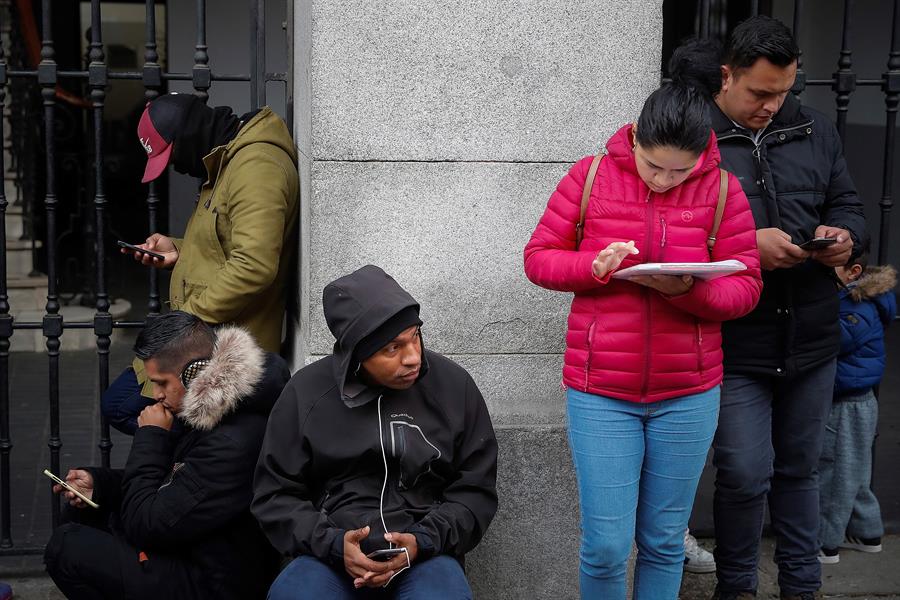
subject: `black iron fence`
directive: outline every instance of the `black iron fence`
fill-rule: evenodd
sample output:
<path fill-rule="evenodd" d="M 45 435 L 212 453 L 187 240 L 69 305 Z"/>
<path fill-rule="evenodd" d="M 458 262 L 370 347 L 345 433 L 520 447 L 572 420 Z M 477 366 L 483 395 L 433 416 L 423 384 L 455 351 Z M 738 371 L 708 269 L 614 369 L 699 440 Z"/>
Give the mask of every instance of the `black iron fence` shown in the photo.
<path fill-rule="evenodd" d="M 14 106 L 10 118 L 13 128 L 15 170 L 22 186 L 34 186 L 38 177 L 43 177 L 43 201 L 40 207 L 23 206 L 27 233 L 42 207 L 46 249 L 47 298 L 41 321 L 20 321 L 10 314 L 8 281 L 6 220 L 9 205 L 4 187 L 0 187 L 0 555 L 40 553 L 43 547 L 15 546 L 11 531 L 10 455 L 14 446 L 10 426 L 10 391 L 9 368 L 11 338 L 19 331 L 40 330 L 45 339 L 49 366 L 48 395 L 50 418 L 50 470 L 59 474 L 62 442 L 60 427 L 60 338 L 66 330 L 90 329 L 96 338 L 97 368 L 100 394 L 109 386 L 109 352 L 113 330 L 140 328 L 161 309 L 158 274 L 150 268 L 146 315 L 142 320 L 115 320 L 110 313 L 106 266 L 108 221 L 107 198 L 104 179 L 104 108 L 108 88 L 112 80 L 130 80 L 143 82 L 145 101 L 164 93 L 169 82 L 182 81 L 191 83 L 195 94 L 206 100 L 213 82 L 247 82 L 252 109 L 266 104 L 266 83 L 271 81 L 288 82 L 288 73 L 266 73 L 266 39 L 265 0 L 250 0 L 250 74 L 229 74 L 212 69 L 207 44 L 207 1 L 196 0 L 196 41 L 191 72 L 169 72 L 160 62 L 157 44 L 156 1 L 146 0 L 146 38 L 143 69 L 133 72 L 112 71 L 109 66 L 103 41 L 103 2 L 91 0 L 89 53 L 84 68 L 67 70 L 59 67 L 54 42 L 54 10 L 61 6 L 52 0 L 43 0 L 33 6 L 31 0 L 19 0 L 7 4 L 6 17 L 14 22 L 1 24 L 10 35 L 10 50 L 23 58 L 12 65 L 0 43 L 0 112 L 7 108 L 7 90 L 14 90 L 12 101 L 26 103 L 38 93 L 43 111 L 39 123 L 26 118 L 24 106 Z M 90 113 L 89 123 L 92 130 L 92 163 L 85 171 L 92 173 L 93 203 L 92 233 L 94 318 L 86 322 L 66 322 L 60 312 L 58 228 L 60 222 L 57 180 L 57 121 L 62 101 L 79 104 Z M 160 194 L 156 183 L 150 182 L 146 194 L 147 232 L 159 231 Z M 30 20 L 40 23 L 40 59 L 29 65 L 21 36 L 28 35 Z M 109 426 L 103 419 L 99 445 L 103 466 L 109 466 L 111 447 Z M 89 96 L 82 100 L 74 99 L 61 82 L 79 82 Z M 31 168 L 23 153 L 38 148 L 43 150 L 41 169 Z M 51 503 L 53 525 L 58 524 L 60 505 L 55 497 Z M 6 140 L 4 119 L 0 119 L 0 140 Z M 4 156 L 0 153 L 0 173 L 7 174 Z M 39 131 L 43 141 L 34 137 Z"/>

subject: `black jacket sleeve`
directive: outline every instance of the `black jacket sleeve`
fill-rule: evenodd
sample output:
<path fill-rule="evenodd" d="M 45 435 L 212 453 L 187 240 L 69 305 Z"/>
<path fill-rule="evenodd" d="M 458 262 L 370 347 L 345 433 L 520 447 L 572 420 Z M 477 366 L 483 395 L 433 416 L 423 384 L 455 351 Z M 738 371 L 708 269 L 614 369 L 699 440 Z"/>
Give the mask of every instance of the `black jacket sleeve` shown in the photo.
<path fill-rule="evenodd" d="M 831 156 L 832 164 L 830 179 L 826 194 L 824 224 L 849 230 L 855 244 L 866 238 L 864 208 L 851 177 L 843 152 L 841 140 L 835 127 L 831 125 L 831 135 L 828 139 L 830 146 L 828 150 Z"/>
<path fill-rule="evenodd" d="M 90 473 L 93 479 L 93 487 L 92 500 L 100 506 L 100 511 L 104 513 L 114 513 L 119 511 L 122 496 L 121 489 L 121 485 L 123 473 L 122 469 L 115 469 L 99 467 L 79 467 Z"/>
<path fill-rule="evenodd" d="M 295 387 L 289 384 L 283 391 L 271 413 L 254 477 L 254 494 L 251 510 L 272 545 L 284 556 L 310 555 L 333 565 L 343 565 L 343 538 L 345 531 L 335 526 L 326 515 L 315 507 L 313 493 L 309 484 L 312 456 L 303 434 L 308 410 L 301 412 Z"/>
<path fill-rule="evenodd" d="M 465 420 L 463 429 L 457 436 L 454 461 L 458 476 L 443 492 L 443 502 L 412 527 L 409 532 L 416 536 L 420 557 L 426 558 L 434 554 L 447 554 L 461 557 L 477 545 L 486 531 L 497 510 L 496 476 L 498 448 L 490 417 L 482 395 L 473 380 L 467 376 L 465 399 Z"/>
<path fill-rule="evenodd" d="M 145 425 L 137 430 L 126 465 L 123 481 L 122 522 L 128 541 L 143 549 L 171 549 L 182 543 L 193 541 L 218 529 L 247 509 L 251 495 L 249 483 L 256 456 L 226 434 L 215 430 L 201 436 L 179 464 L 174 462 L 174 449 L 177 438 L 163 428 Z"/>

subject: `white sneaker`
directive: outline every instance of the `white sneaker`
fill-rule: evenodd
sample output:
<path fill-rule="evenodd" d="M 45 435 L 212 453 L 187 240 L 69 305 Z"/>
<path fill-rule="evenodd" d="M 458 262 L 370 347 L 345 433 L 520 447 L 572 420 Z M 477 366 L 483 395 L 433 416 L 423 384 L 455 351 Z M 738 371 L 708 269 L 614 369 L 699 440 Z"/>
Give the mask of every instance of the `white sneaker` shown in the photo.
<path fill-rule="evenodd" d="M 699 546 L 696 538 L 689 533 L 686 529 L 684 540 L 685 560 L 683 569 L 688 572 L 697 574 L 714 573 L 716 569 L 715 559 L 711 553 Z"/>

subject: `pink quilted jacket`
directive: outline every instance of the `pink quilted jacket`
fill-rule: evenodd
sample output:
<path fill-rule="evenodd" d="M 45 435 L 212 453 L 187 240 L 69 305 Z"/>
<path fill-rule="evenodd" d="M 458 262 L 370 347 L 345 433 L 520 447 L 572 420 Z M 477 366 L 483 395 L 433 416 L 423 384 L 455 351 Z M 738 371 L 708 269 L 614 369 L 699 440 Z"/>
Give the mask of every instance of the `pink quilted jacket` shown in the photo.
<path fill-rule="evenodd" d="M 701 392 L 720 384 L 722 377 L 721 322 L 743 316 L 756 306 L 762 287 L 754 221 L 747 200 L 736 178 L 729 173 L 727 203 L 713 250 L 713 260 L 738 259 L 748 267 L 746 271 L 709 281 L 696 280 L 687 294 L 669 298 L 652 289 L 608 276 L 600 281 L 593 276 L 591 265 L 596 255 L 611 242 L 634 240 L 641 253 L 626 258 L 620 269 L 644 262 L 709 262 L 706 240 L 713 223 L 719 190 L 719 153 L 714 135 L 687 181 L 661 195 L 650 191 L 638 175 L 632 148 L 631 124 L 620 129 L 607 143 L 608 156 L 602 160 L 591 193 L 581 248 L 575 251 L 575 226 L 579 218 L 582 190 L 592 158 L 587 157 L 576 163 L 558 185 L 524 252 L 526 276 L 535 284 L 550 289 L 575 293 L 568 319 L 563 375 L 564 385 L 584 392 L 637 402 L 652 402 Z"/>

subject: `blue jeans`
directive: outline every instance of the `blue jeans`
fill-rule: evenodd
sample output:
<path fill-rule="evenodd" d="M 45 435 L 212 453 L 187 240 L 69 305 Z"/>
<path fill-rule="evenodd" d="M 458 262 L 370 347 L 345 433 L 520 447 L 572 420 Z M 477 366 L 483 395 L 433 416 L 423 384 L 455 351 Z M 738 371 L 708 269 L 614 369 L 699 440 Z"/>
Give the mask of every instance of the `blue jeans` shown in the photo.
<path fill-rule="evenodd" d="M 834 360 L 788 379 L 727 373 L 722 386 L 721 414 L 714 444 L 714 464 L 717 470 L 714 498 L 715 554 L 719 589 L 724 592 L 756 592 L 760 544 L 767 500 L 776 546 L 774 559 L 779 569 L 778 582 L 782 594 L 792 595 L 819 590 L 821 583 L 821 567 L 818 561 L 819 495 L 817 469 L 834 386 L 836 364 Z"/>
<path fill-rule="evenodd" d="M 871 389 L 836 399 L 832 405 L 819 466 L 820 488 L 820 542 L 823 547 L 837 548 L 846 535 L 863 538 L 880 538 L 884 532 L 879 503 L 871 489 L 872 453 L 878 418 L 878 403 Z"/>
<path fill-rule="evenodd" d="M 718 387 L 702 393 L 643 405 L 568 389 L 569 438 L 578 482 L 581 507 L 582 537 L 580 556 L 580 592 L 583 599 L 625 599 L 627 562 L 634 539 L 638 548 L 634 585 L 634 599 L 673 600 L 678 597 L 684 561 L 684 537 L 698 483 L 716 427 L 720 392 Z"/>
<path fill-rule="evenodd" d="M 406 600 L 472 600 L 472 594 L 464 573 L 458 561 L 448 555 L 439 555 L 421 562 L 415 562 L 411 568 L 397 576 L 387 588 L 354 588 L 352 578 L 342 569 L 333 568 L 310 556 L 301 556 L 293 560 L 279 575 L 269 590 L 268 600 L 370 600 L 383 599 Z"/>

